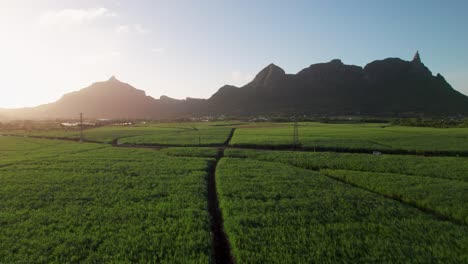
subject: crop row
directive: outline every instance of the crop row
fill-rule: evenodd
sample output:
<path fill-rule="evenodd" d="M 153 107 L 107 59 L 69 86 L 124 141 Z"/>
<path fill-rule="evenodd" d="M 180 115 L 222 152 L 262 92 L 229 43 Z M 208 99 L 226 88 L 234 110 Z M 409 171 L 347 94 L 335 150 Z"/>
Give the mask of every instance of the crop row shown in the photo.
<path fill-rule="evenodd" d="M 136 262 L 155 263 L 209 263 L 212 255 L 209 216 L 207 211 L 206 190 L 207 169 L 209 160 L 205 158 L 172 157 L 160 152 L 140 149 L 121 149 L 108 147 L 86 152 L 77 152 L 63 153 L 57 157 L 32 160 L 0 168 L 0 246 L 0 263 L 77 263 L 81 262 L 96 263 Z M 42 152 L 54 153 L 53 146 L 42 148 Z M 78 146 L 86 146 L 95 144 L 74 144 Z M 61 142 L 51 141 L 57 144 Z"/>
<path fill-rule="evenodd" d="M 360 187 L 371 190 L 416 206 L 424 210 L 430 211 L 442 217 L 446 217 L 461 223 L 468 223 L 468 210 L 466 203 L 468 200 L 468 183 L 451 180 L 417 176 L 412 176 L 396 174 L 367 172 L 342 170 L 323 170 L 319 173 L 336 178 Z"/>
<path fill-rule="evenodd" d="M 396 263 L 401 262 L 428 263 L 432 262 L 455 263 L 467 262 L 468 228 L 437 219 L 430 215 L 396 201 L 384 197 L 331 179 L 312 171 L 276 163 L 242 159 L 225 158 L 220 161 L 217 172 L 217 184 L 220 200 L 220 205 L 225 221 L 224 225 L 231 244 L 234 257 L 238 263 L 340 263 L 344 260 L 357 263 L 379 262 Z"/>
<path fill-rule="evenodd" d="M 302 168 L 315 170 L 326 169 L 337 169 L 391 173 L 411 175 L 415 175 L 464 181 L 468 181 L 468 159 L 461 157 L 426 157 L 410 155 L 381 155 L 361 154 L 322 152 L 277 151 L 262 151 L 235 149 L 227 149 L 225 155 L 230 157 L 247 158 L 265 161 L 271 161 L 294 165 Z"/>
<path fill-rule="evenodd" d="M 299 133 L 299 142 L 303 147 L 312 148 L 345 149 L 354 150 L 407 151 L 424 153 L 425 152 L 444 152 L 467 153 L 468 149 L 468 128 L 454 128 L 446 129 L 391 126 L 387 124 L 332 124 L 310 123 L 299 123 L 298 129 Z M 231 143 L 234 146 L 240 145 L 275 146 L 291 146 L 293 143 L 293 124 L 285 124 L 281 126 L 274 126 L 267 124 L 261 125 L 254 127 L 242 126 L 237 129 L 234 137 Z"/>
<path fill-rule="evenodd" d="M 98 142 L 109 143 L 118 140 L 123 143 L 136 144 L 150 144 L 173 145 L 205 145 L 220 144 L 224 143 L 228 136 L 231 129 L 229 123 L 217 123 L 213 124 L 199 123 L 158 123 L 154 124 L 142 124 L 127 126 L 109 126 L 87 129 L 83 132 L 85 140 Z M 0 133 L 9 134 L 13 134 L 21 136 L 27 136 L 55 138 L 80 139 L 80 133 L 78 128 L 70 129 L 65 129 L 22 131 L 0 131 Z"/>
<path fill-rule="evenodd" d="M 155 131 L 155 133 L 146 135 L 129 137 L 119 140 L 119 143 L 136 144 L 146 144 L 169 145 L 187 145 L 191 146 L 204 145 L 219 145 L 224 143 L 230 134 L 231 128 L 227 127 L 213 127 L 202 127 L 198 128 L 181 130 L 170 133 L 165 133 L 165 134 Z"/>

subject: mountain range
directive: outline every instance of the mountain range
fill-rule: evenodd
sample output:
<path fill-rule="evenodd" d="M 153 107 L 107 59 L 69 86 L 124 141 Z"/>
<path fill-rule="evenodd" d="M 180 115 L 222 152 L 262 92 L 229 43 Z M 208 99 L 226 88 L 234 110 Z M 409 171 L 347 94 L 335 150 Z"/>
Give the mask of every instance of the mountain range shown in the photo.
<path fill-rule="evenodd" d="M 168 119 L 210 115 L 215 116 L 224 115 L 236 117 L 267 115 L 285 116 L 296 115 L 329 116 L 355 115 L 374 116 L 408 116 L 425 115 L 429 116 L 468 115 L 468 97 L 453 89 L 441 74 L 434 75 L 422 62 L 418 52 L 410 62 L 397 58 L 390 58 L 374 61 L 363 67 L 343 64 L 341 60 L 336 59 L 326 63 L 313 64 L 295 74 L 288 74 L 278 66 L 271 64 L 259 72 L 252 81 L 242 87 L 226 85 L 222 87 L 208 99 L 187 98 L 182 101 L 164 96 L 157 99 L 147 96 L 145 92 L 137 89 L 112 77 L 108 81 L 97 82 L 86 88 L 65 95 L 56 102 L 35 107 L 18 109 L 0 109 L 0 118 L 39 119 L 76 118 L 81 111 L 89 118 L 98 118 L 117 119 L 121 118 L 140 119 Z"/>

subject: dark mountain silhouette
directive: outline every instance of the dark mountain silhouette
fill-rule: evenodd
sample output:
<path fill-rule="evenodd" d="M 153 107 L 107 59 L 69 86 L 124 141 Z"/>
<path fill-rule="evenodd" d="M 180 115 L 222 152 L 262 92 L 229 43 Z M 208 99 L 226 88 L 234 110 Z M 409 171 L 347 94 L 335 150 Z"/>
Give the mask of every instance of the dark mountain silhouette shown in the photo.
<path fill-rule="evenodd" d="M 270 114 L 281 115 L 301 114 L 334 116 L 335 115 L 361 115 L 378 116 L 417 115 L 422 114 L 432 116 L 457 115 L 468 115 L 468 97 L 454 90 L 439 73 L 434 77 L 431 72 L 422 62 L 418 51 L 411 62 L 395 58 L 389 58 L 372 62 L 363 67 L 343 64 L 338 58 L 327 63 L 314 64 L 295 74 L 286 74 L 284 70 L 272 63 L 257 74 L 253 81 L 240 88 L 228 85 L 222 87 L 208 99 L 198 99 L 190 98 L 179 100 L 163 96 L 158 99 L 147 96 L 145 92 L 137 89 L 112 77 L 108 81 L 95 83 L 79 91 L 64 95 L 58 102 L 37 107 L 12 110 L 0 110 L 0 116 L 14 116 L 18 118 L 67 118 L 76 117 L 81 111 L 89 118 L 131 118 L 162 119 L 209 115 L 249 116 Z"/>
<path fill-rule="evenodd" d="M 119 117 L 124 118 L 134 118 L 151 117 L 150 115 L 155 112 L 155 99 L 146 95 L 144 91 L 136 89 L 128 84 L 120 82 L 113 76 L 108 81 L 102 82 L 97 82 L 86 88 L 65 95 L 55 103 L 47 104 L 32 108 L 25 108 L 16 110 L 17 114 L 25 118 L 64 118 L 77 117 L 78 113 L 82 112 L 86 113 L 86 116 L 92 118 L 114 118 Z"/>
<path fill-rule="evenodd" d="M 261 71 L 252 82 L 240 88 L 229 86 L 224 86 L 210 98 L 209 103 L 218 112 L 241 114 L 257 113 L 298 113 L 324 115 L 362 114 L 371 115 L 383 115 L 414 114 L 419 113 L 431 115 L 451 115 L 468 113 L 468 97 L 458 92 L 451 87 L 439 73 L 435 77 L 421 61 L 419 53 L 415 54 L 413 61 L 406 61 L 396 58 L 390 58 L 370 63 L 363 68 L 358 66 L 344 64 L 339 60 L 333 60 L 327 63 L 314 64 L 294 75 L 285 73 L 282 69 L 272 63 Z"/>

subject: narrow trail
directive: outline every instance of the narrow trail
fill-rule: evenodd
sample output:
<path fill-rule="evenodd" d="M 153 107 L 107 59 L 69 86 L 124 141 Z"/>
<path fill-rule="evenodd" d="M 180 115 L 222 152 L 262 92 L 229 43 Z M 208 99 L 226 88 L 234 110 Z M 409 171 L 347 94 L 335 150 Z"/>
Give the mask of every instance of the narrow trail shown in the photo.
<path fill-rule="evenodd" d="M 226 147 L 230 145 L 229 144 L 233 137 L 235 132 L 236 128 L 232 128 L 226 140 L 223 145 Z"/>
<path fill-rule="evenodd" d="M 224 155 L 224 148 L 219 148 L 215 161 L 210 165 L 208 176 L 208 208 L 211 218 L 211 225 L 213 244 L 213 257 L 214 263 L 225 263 L 229 264 L 234 263 L 229 242 L 226 234 L 224 228 L 223 219 L 221 211 L 219 207 L 219 201 L 217 193 L 216 184 L 216 168 L 219 161 Z"/>

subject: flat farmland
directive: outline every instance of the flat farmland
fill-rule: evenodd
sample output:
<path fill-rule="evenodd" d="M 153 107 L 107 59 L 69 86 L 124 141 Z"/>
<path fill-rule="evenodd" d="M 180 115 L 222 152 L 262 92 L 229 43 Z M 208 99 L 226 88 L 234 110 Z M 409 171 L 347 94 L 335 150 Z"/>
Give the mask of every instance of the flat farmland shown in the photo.
<path fill-rule="evenodd" d="M 209 215 L 207 211 L 206 188 L 207 170 L 210 159 L 178 157 L 170 156 L 153 150 L 104 148 L 100 145 L 32 139 L 0 138 L 1 161 L 6 151 L 10 160 L 16 155 L 22 157 L 23 153 L 4 147 L 28 142 L 37 153 L 34 159 L 24 159 L 0 168 L 0 247 L 0 263 L 73 263 L 86 262 L 90 263 L 141 262 L 168 263 L 206 263 L 210 261 L 212 253 Z M 59 150 L 60 156 L 54 156 Z"/>
<path fill-rule="evenodd" d="M 443 128 L 445 129 L 434 128 L 391 126 L 387 124 L 330 124 L 302 122 L 298 124 L 299 138 L 299 142 L 302 146 L 310 149 L 317 148 L 351 150 L 365 150 L 370 151 L 374 150 L 385 151 L 409 151 L 418 153 L 431 152 L 447 152 L 464 153 L 468 148 L 468 128 Z M 239 126 L 236 130 L 233 138 L 231 142 L 231 146 L 260 146 L 283 147 L 292 146 L 293 142 L 293 123 L 274 124 L 264 123 L 260 123 L 256 125 Z"/>
<path fill-rule="evenodd" d="M 364 171 L 388 173 L 415 175 L 448 179 L 457 180 L 468 182 L 468 158 L 462 157 L 428 157 L 412 155 L 377 155 L 358 153 L 311 152 L 297 151 L 275 151 L 257 150 L 235 149 L 227 149 L 225 155 L 231 157 L 253 159 L 263 161 L 269 161 L 283 163 L 296 166 L 302 168 L 314 170 L 329 169 L 339 169 L 359 171 Z"/>
<path fill-rule="evenodd" d="M 159 123 L 128 126 L 109 126 L 85 130 L 85 138 L 92 142 L 78 143 L 74 133 L 59 137 L 56 131 L 31 131 L 26 134 L 17 133 L 13 136 L 0 136 L 0 263 L 341 263 L 345 262 L 364 263 L 468 263 L 468 173 L 468 158 L 463 156 L 468 150 L 464 141 L 454 148 L 448 142 L 465 138 L 464 129 L 443 129 L 398 127 L 385 124 L 333 124 L 299 123 L 299 130 L 301 146 L 292 151 L 285 141 L 292 138 L 293 123 L 278 123 L 207 122 L 203 123 Z M 314 143 L 318 132 L 328 137 L 319 152 L 304 144 L 306 132 Z M 421 137 L 426 146 L 439 144 L 440 150 L 429 152 L 424 146 L 417 151 L 397 154 L 394 150 L 415 150 Z M 370 154 L 380 143 L 403 147 L 385 149 L 383 156 Z M 352 148 L 361 141 L 365 148 Z M 369 137 L 374 137 L 368 146 L 364 141 Z M 67 140 L 52 140 L 53 136 Z M 247 138 L 251 143 L 241 143 Z"/>
<path fill-rule="evenodd" d="M 396 199 L 416 206 L 421 209 L 433 212 L 439 216 L 461 223 L 468 223 L 468 209 L 465 204 L 468 199 L 468 158 L 450 157 L 426 157 L 407 155 L 371 155 L 367 154 L 298 152 L 282 151 L 266 151 L 238 150 L 232 149 L 225 152 L 226 157 L 239 158 L 264 162 L 271 162 L 319 172 L 322 174 L 362 188 L 382 194 L 390 198 Z"/>
<path fill-rule="evenodd" d="M 468 228 L 438 219 L 417 209 L 377 194 L 336 181 L 313 171 L 301 169 L 278 163 L 228 158 L 220 161 L 217 172 L 217 183 L 227 236 L 231 242 L 233 255 L 239 263 L 326 263 L 349 262 L 362 263 L 385 262 L 394 263 L 403 262 L 428 263 L 436 260 L 445 263 L 461 263 L 467 261 L 467 242 Z"/>
<path fill-rule="evenodd" d="M 182 146 L 215 145 L 221 145 L 227 140 L 231 132 L 231 127 L 237 124 L 218 122 L 214 123 L 160 123 L 138 124 L 126 126 L 105 126 L 96 128 L 84 129 L 84 140 L 105 143 L 137 144 L 143 145 L 145 144 L 156 145 L 178 145 Z M 11 131 L 0 131 L 0 133 L 34 137 L 61 138 L 76 140 L 80 139 L 80 133 L 78 129 L 65 129 L 24 131 L 19 130 Z"/>
<path fill-rule="evenodd" d="M 160 131 L 156 131 L 152 134 L 137 136 L 131 136 L 120 139 L 119 143 L 123 144 L 160 145 L 170 145 L 193 146 L 204 145 L 202 146 L 222 145 L 228 138 L 232 129 L 228 127 L 206 126 L 195 126 L 189 127 L 181 128 L 163 133 Z"/>

